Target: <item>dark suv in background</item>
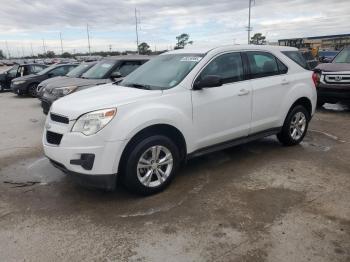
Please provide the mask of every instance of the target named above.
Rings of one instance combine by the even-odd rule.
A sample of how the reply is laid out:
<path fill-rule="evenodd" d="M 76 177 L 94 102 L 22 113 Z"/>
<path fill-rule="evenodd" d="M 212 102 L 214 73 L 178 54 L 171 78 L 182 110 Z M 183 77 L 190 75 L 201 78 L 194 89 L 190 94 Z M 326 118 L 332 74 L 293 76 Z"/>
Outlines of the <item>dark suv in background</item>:
<path fill-rule="evenodd" d="M 32 74 L 25 76 L 13 79 L 11 83 L 11 88 L 12 92 L 18 95 L 23 95 L 28 94 L 33 97 L 37 96 L 36 95 L 36 90 L 38 85 L 43 81 L 49 78 L 66 75 L 71 70 L 78 66 L 78 64 L 61 64 L 57 65 L 53 65 L 35 74 Z"/>
<path fill-rule="evenodd" d="M 41 71 L 46 68 L 47 68 L 47 66 L 42 64 L 16 64 L 11 68 L 0 74 L 0 91 L 9 90 L 11 86 L 11 81 L 16 78 L 32 74 L 35 74 Z"/>
<path fill-rule="evenodd" d="M 59 98 L 78 91 L 98 85 L 114 82 L 126 76 L 140 66 L 149 60 L 151 58 L 149 56 L 145 56 L 137 55 L 135 56 L 129 55 L 125 56 L 111 57 L 101 61 L 92 67 L 85 73 L 79 78 L 72 78 L 68 80 L 63 82 L 59 81 L 46 87 L 41 98 L 42 103 L 41 103 L 43 110 L 44 114 L 47 114 L 50 108 L 52 103 Z"/>
<path fill-rule="evenodd" d="M 47 87 L 59 85 L 64 86 L 66 82 L 70 82 L 71 78 L 79 78 L 92 67 L 98 62 L 83 62 L 64 76 L 59 76 L 45 80 L 38 85 L 37 90 L 37 96 L 40 100 L 44 92 Z"/>
<path fill-rule="evenodd" d="M 318 106 L 321 106 L 325 103 L 333 103 L 342 102 L 350 104 L 350 48 L 345 48 L 335 56 L 331 63 L 326 63 L 318 65 L 315 69 L 317 79 L 316 80 L 317 82 Z"/>

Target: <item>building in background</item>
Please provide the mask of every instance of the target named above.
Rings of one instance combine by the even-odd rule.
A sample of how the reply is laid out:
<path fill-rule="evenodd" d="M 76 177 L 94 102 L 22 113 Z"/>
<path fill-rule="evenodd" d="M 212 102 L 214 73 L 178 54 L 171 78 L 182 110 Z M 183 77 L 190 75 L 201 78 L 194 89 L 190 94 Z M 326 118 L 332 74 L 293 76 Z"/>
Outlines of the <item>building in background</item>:
<path fill-rule="evenodd" d="M 296 47 L 300 49 L 316 49 L 335 50 L 339 50 L 343 48 L 344 47 L 350 46 L 350 34 L 341 34 L 339 35 L 334 35 L 320 36 L 312 37 L 298 38 L 284 39 L 278 40 L 278 44 L 281 46 L 289 46 Z"/>

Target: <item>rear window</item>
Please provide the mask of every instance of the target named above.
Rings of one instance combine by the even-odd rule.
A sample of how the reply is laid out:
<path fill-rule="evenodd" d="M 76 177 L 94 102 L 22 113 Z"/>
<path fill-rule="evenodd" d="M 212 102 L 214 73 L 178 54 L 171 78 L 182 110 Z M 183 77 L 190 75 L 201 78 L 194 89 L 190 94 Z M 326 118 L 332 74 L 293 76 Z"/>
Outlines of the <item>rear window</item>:
<path fill-rule="evenodd" d="M 311 70 L 310 69 L 308 65 L 306 60 L 301 53 L 302 52 L 296 51 L 282 51 L 282 53 L 295 62 L 302 67 L 307 70 Z"/>

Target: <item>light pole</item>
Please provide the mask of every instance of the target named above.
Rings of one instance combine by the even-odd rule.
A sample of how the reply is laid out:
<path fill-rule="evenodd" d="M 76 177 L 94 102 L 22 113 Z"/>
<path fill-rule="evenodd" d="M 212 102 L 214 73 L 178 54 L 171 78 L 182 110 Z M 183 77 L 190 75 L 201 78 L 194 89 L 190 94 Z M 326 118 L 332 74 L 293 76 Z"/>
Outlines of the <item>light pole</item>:
<path fill-rule="evenodd" d="M 247 0 L 249 1 L 249 10 L 248 25 L 248 29 L 247 27 L 248 35 L 248 44 L 250 44 L 250 34 L 252 30 L 251 25 L 251 13 L 252 1 L 254 1 L 255 4 L 255 0 Z"/>

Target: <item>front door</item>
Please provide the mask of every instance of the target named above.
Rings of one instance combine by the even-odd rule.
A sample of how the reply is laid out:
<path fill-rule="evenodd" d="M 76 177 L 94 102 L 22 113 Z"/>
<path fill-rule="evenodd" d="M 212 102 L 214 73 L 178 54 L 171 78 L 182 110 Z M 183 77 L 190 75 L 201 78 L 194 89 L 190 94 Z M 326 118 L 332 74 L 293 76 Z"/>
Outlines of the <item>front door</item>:
<path fill-rule="evenodd" d="M 208 88 L 204 88 L 200 90 L 192 90 L 193 120 L 196 133 L 196 149 L 202 148 L 231 140 L 238 138 L 247 136 L 250 128 L 251 114 L 251 86 L 249 82 L 245 80 L 245 77 L 241 55 L 239 52 L 220 54 L 213 58 L 202 71 L 199 75 L 196 80 L 197 81 L 208 75 L 214 75 L 219 76 L 222 80 L 222 85 L 217 87 Z"/>

